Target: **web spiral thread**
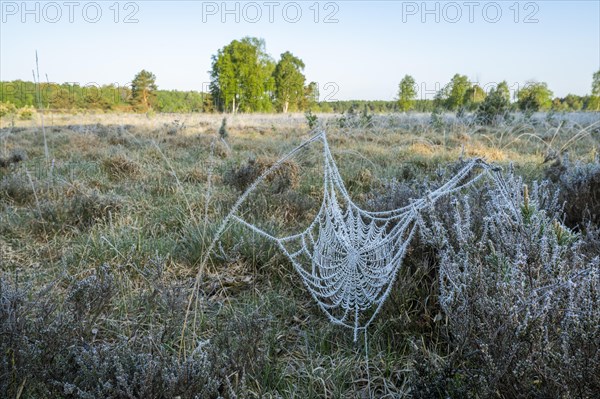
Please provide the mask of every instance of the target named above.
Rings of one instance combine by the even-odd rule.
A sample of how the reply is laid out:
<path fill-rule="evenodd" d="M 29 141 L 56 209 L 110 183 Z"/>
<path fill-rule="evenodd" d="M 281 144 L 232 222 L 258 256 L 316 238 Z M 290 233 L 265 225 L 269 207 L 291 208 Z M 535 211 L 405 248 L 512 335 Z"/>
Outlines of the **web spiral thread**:
<path fill-rule="evenodd" d="M 355 342 L 361 329 L 365 331 L 375 318 L 389 295 L 409 245 L 418 227 L 419 213 L 440 198 L 472 184 L 484 175 L 480 173 L 472 178 L 468 177 L 475 167 L 482 166 L 489 171 L 489 166 L 479 159 L 472 160 L 443 185 L 423 198 L 414 201 L 408 206 L 389 211 L 375 212 L 364 210 L 354 203 L 347 191 L 331 152 L 324 132 L 320 132 L 306 143 L 320 139 L 323 144 L 324 172 L 323 200 L 315 218 L 304 231 L 290 236 L 276 237 L 232 213 L 232 219 L 276 243 L 290 261 L 316 303 L 332 323 L 353 329 Z"/>

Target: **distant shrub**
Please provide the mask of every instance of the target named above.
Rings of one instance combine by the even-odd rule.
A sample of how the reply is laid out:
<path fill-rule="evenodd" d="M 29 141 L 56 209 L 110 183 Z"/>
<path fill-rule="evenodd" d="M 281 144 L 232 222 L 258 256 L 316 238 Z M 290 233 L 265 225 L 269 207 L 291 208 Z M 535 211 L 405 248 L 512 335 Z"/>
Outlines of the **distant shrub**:
<path fill-rule="evenodd" d="M 11 115 L 15 115 L 17 112 L 15 105 L 9 102 L 5 103 L 4 102 L 0 102 L 0 117 L 5 117 Z"/>
<path fill-rule="evenodd" d="M 36 110 L 32 107 L 25 107 L 21 108 L 18 112 L 19 118 L 21 120 L 32 120 L 34 116 Z"/>
<path fill-rule="evenodd" d="M 507 119 L 510 108 L 510 103 L 506 98 L 496 94 L 492 93 L 486 97 L 484 101 L 480 104 L 475 113 L 475 119 L 477 123 L 484 125 L 496 125 L 501 123 Z"/>
<path fill-rule="evenodd" d="M 305 114 L 305 116 L 309 129 L 314 129 L 318 124 L 318 116 L 314 114 L 313 114 L 311 110 L 308 110 Z"/>
<path fill-rule="evenodd" d="M 150 108 L 145 113 L 147 119 L 152 119 L 156 117 L 156 112 L 154 109 Z M 143 112 L 143 111 L 145 107 L 143 106 L 139 106 L 141 107 L 137 107 L 136 110 L 138 112 Z"/>
<path fill-rule="evenodd" d="M 345 114 L 340 115 L 336 122 L 338 127 L 343 129 L 360 128 L 371 128 L 374 126 L 374 122 L 373 115 L 368 113 L 368 108 L 365 106 L 359 114 L 353 105 L 348 110 Z"/>
<path fill-rule="evenodd" d="M 430 125 L 436 130 L 440 130 L 444 128 L 445 122 L 444 124 L 442 109 L 439 107 L 435 107 L 431 114 L 430 121 Z"/>

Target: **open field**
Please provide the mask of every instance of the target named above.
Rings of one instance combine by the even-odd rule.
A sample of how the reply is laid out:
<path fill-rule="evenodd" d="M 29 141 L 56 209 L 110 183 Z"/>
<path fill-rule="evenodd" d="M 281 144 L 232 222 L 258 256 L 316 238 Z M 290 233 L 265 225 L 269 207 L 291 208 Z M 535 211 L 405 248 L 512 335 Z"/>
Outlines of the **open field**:
<path fill-rule="evenodd" d="M 501 219 L 493 184 L 485 180 L 434 205 L 423 218 L 423 229 L 410 248 L 391 295 L 369 331 L 369 366 L 367 371 L 363 342 L 354 343 L 351 330 L 332 325 L 312 301 L 289 262 L 276 246 L 242 226 L 231 224 L 201 271 L 205 250 L 229 209 L 258 175 L 311 135 L 305 115 L 227 115 L 226 134 L 219 135 L 223 115 L 44 114 L 45 138 L 38 113 L 32 121 L 0 121 L 0 397 L 273 398 L 345 398 L 372 397 L 589 397 L 600 389 L 600 253 L 600 114 L 580 113 L 518 119 L 504 126 L 480 127 L 446 116 L 432 124 L 430 115 L 346 116 L 318 115 L 350 195 L 364 208 L 381 211 L 405 205 L 446 181 L 465 159 L 477 157 L 502 167 L 519 213 L 512 222 Z M 249 197 L 239 214 L 273 234 L 296 233 L 308 225 L 319 209 L 323 184 L 320 145 L 315 143 L 284 164 Z M 455 292 L 447 281 L 452 279 L 462 288 Z"/>

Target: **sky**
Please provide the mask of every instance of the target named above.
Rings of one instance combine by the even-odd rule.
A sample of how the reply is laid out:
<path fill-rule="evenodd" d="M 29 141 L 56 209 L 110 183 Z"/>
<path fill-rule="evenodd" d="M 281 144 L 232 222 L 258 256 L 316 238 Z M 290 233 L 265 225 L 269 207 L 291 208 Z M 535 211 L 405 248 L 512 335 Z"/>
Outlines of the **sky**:
<path fill-rule="evenodd" d="M 396 98 L 400 80 L 407 74 L 413 76 L 419 87 L 418 98 L 430 98 L 458 72 L 486 88 L 505 79 L 514 92 L 528 81 L 545 81 L 556 96 L 590 94 L 592 74 L 600 68 L 600 1 L 357 1 L 256 1 L 252 2 L 150 1 L 110 1 L 0 2 L 0 80 L 31 80 L 37 50 L 41 80 L 55 82 L 75 82 L 81 85 L 114 84 L 127 85 L 142 68 L 154 72 L 159 89 L 205 90 L 210 80 L 211 56 L 233 40 L 248 36 L 265 39 L 267 51 L 276 61 L 285 50 L 304 60 L 306 80 L 318 82 L 321 100 L 392 100 Z"/>

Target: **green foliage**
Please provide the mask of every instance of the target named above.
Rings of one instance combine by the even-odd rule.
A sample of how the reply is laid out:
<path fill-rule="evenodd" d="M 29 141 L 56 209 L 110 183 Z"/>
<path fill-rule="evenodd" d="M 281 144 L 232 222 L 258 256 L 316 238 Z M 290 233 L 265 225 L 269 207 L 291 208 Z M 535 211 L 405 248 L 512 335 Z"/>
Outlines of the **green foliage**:
<path fill-rule="evenodd" d="M 10 103 L 11 102 L 6 103 L 0 102 L 0 117 L 3 117 L 16 114 L 17 109 L 14 104 Z"/>
<path fill-rule="evenodd" d="M 318 108 L 319 97 L 319 93 L 318 86 L 316 82 L 310 82 L 304 89 L 304 96 L 302 105 L 301 109 L 308 110 L 312 110 L 316 111 Z"/>
<path fill-rule="evenodd" d="M 309 109 L 305 114 L 305 115 L 309 129 L 313 129 L 317 126 L 318 122 L 318 118 L 317 115 L 313 114 L 311 110 Z"/>
<path fill-rule="evenodd" d="M 553 93 L 548 88 L 546 82 L 528 82 L 523 89 L 521 89 L 517 94 L 519 110 L 532 112 L 549 109 L 552 104 L 552 99 Z"/>
<path fill-rule="evenodd" d="M 373 125 L 373 115 L 368 113 L 368 107 L 365 106 L 362 111 L 360 117 L 360 126 L 363 127 L 372 127 Z"/>
<path fill-rule="evenodd" d="M 476 110 L 476 118 L 479 124 L 490 125 L 498 123 L 504 120 L 510 109 L 510 95 L 507 82 L 503 81 L 495 88 L 492 88 L 489 94 Z"/>
<path fill-rule="evenodd" d="M 208 112 L 212 110 L 210 106 L 210 99 L 207 100 L 208 94 L 195 91 L 157 90 L 156 93 L 156 102 L 155 107 L 158 112 L 177 113 Z"/>
<path fill-rule="evenodd" d="M 269 112 L 272 108 L 270 93 L 274 92 L 275 86 L 272 75 L 275 67 L 273 61 L 266 52 L 264 40 L 250 37 L 246 37 L 239 41 L 235 40 L 221 49 L 212 58 L 211 80 L 210 89 L 218 109 L 222 111 L 239 112 Z"/>
<path fill-rule="evenodd" d="M 395 111 L 398 105 L 397 101 L 392 101 L 374 100 L 370 101 L 366 100 L 337 100 L 339 101 L 324 102 L 318 103 L 318 111 L 322 112 L 345 113 L 349 112 L 350 110 L 362 109 L 366 106 L 369 112 L 378 113 L 390 113 Z M 419 107 L 423 101 L 430 102 L 429 100 L 417 100 L 415 103 L 415 110 L 421 110 Z"/>
<path fill-rule="evenodd" d="M 148 111 L 154 105 L 156 98 L 156 93 L 157 88 L 156 83 L 156 78 L 154 74 L 145 70 L 141 70 L 134 78 L 132 82 L 132 95 L 131 102 L 135 109 L 144 112 Z"/>
<path fill-rule="evenodd" d="M 360 114 L 357 112 L 356 107 L 351 107 L 344 115 L 344 113 L 337 119 L 337 123 L 338 127 L 343 128 L 368 128 L 373 127 L 373 115 L 369 113 L 369 108 L 365 103 Z"/>
<path fill-rule="evenodd" d="M 114 85 L 92 86 L 86 86 L 82 87 L 77 84 L 40 83 L 41 102 L 43 107 L 55 110 L 63 110 L 68 111 L 82 109 L 109 111 L 131 111 L 133 102 L 132 94 L 129 88 Z M 211 94 L 194 91 L 162 90 L 153 90 L 156 97 L 152 107 L 159 112 L 176 113 L 211 112 L 214 110 Z M 35 86 L 34 82 L 14 81 L 0 83 L 0 116 L 4 112 L 11 114 L 11 110 L 36 105 L 35 94 Z"/>
<path fill-rule="evenodd" d="M 455 74 L 449 84 L 443 89 L 442 94 L 446 108 L 453 111 L 457 110 L 465 105 L 467 98 L 468 92 L 472 87 L 466 75 Z"/>
<path fill-rule="evenodd" d="M 597 97 L 600 96 L 600 70 L 599 70 L 593 74 L 592 87 L 592 95 Z"/>
<path fill-rule="evenodd" d="M 300 108 L 303 103 L 305 92 L 304 86 L 305 78 L 302 72 L 305 66 L 302 60 L 296 57 L 289 52 L 281 53 L 281 58 L 275 67 L 273 76 L 275 85 L 275 98 L 277 109 L 285 113 L 289 110 L 294 111 Z"/>
<path fill-rule="evenodd" d="M 465 94 L 464 103 L 465 107 L 470 110 L 474 110 L 478 108 L 478 106 L 482 104 L 486 98 L 486 94 L 484 90 L 478 85 L 476 84 L 466 90 Z"/>
<path fill-rule="evenodd" d="M 592 85 L 591 97 L 587 104 L 586 109 L 593 111 L 600 111 L 600 70 L 599 70 L 593 74 Z"/>
<path fill-rule="evenodd" d="M 585 108 L 586 110 L 595 111 L 600 111 L 600 96 L 591 96 L 587 102 Z"/>
<path fill-rule="evenodd" d="M 35 113 L 35 109 L 31 106 L 27 106 L 19 110 L 19 119 L 24 120 L 32 120 L 34 116 Z"/>
<path fill-rule="evenodd" d="M 552 110 L 565 112 L 568 111 L 579 111 L 583 109 L 584 105 L 584 97 L 578 96 L 573 94 L 569 94 L 563 98 L 555 98 L 552 103 Z"/>
<path fill-rule="evenodd" d="M 444 125 L 442 110 L 440 107 L 435 107 L 432 111 L 430 119 L 430 123 L 434 130 L 439 131 L 443 129 Z"/>
<path fill-rule="evenodd" d="M 411 75 L 406 75 L 401 81 L 399 85 L 398 100 L 398 104 L 399 110 L 404 112 L 412 109 L 414 104 L 414 100 L 417 94 L 416 84 L 414 79 Z"/>

